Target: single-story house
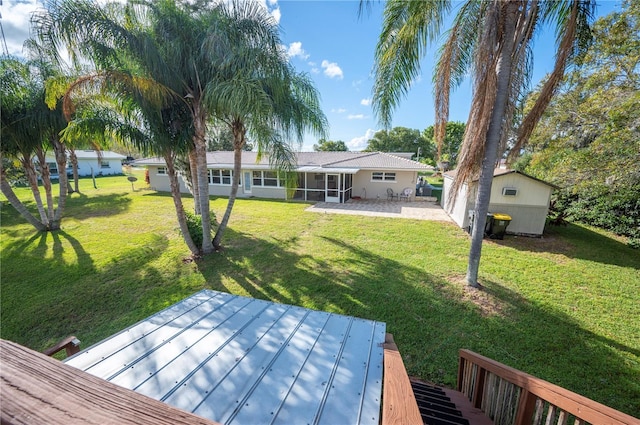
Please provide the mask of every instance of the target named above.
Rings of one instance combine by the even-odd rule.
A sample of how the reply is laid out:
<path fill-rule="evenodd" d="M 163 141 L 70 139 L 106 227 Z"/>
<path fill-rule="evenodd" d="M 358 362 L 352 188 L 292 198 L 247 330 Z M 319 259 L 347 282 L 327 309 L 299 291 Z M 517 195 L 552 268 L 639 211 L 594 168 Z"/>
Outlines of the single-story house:
<path fill-rule="evenodd" d="M 501 213 L 509 215 L 512 219 L 507 228 L 507 233 L 512 234 L 531 236 L 541 236 L 543 233 L 549 208 L 550 198 L 555 186 L 515 170 L 500 168 L 495 170 L 491 193 L 489 209 L 489 213 Z M 470 212 L 474 209 L 478 183 L 477 179 L 470 184 L 464 184 L 458 192 L 455 202 L 451 204 L 452 195 L 451 190 L 455 176 L 455 170 L 444 173 L 444 179 L 442 205 L 449 215 L 460 227 L 467 229 L 470 223 Z"/>
<path fill-rule="evenodd" d="M 432 168 L 418 162 L 392 154 L 379 152 L 300 152 L 296 154 L 296 169 L 298 184 L 293 196 L 288 197 L 283 177 L 269 166 L 268 157 L 257 161 L 257 152 L 243 152 L 240 185 L 237 196 L 243 198 L 254 197 L 342 203 L 355 197 L 370 199 L 387 199 L 387 189 L 392 189 L 396 194 L 406 188 L 415 189 L 418 173 Z M 217 151 L 207 153 L 210 195 L 229 196 L 234 164 L 232 151 Z M 165 161 L 161 158 L 151 158 L 136 161 L 135 165 L 148 167 L 150 186 L 157 191 L 171 191 Z M 181 179 L 181 191 L 185 194 L 188 190 Z"/>
<path fill-rule="evenodd" d="M 122 166 L 122 161 L 126 156 L 110 151 L 100 151 L 100 157 L 98 157 L 98 152 L 94 150 L 76 150 L 75 153 L 78 160 L 78 170 L 79 176 L 117 175 L 123 173 Z M 53 154 L 48 154 L 46 158 L 53 178 L 57 178 L 58 174 L 57 163 Z M 72 170 L 68 154 L 67 157 L 67 174 L 71 176 Z"/>

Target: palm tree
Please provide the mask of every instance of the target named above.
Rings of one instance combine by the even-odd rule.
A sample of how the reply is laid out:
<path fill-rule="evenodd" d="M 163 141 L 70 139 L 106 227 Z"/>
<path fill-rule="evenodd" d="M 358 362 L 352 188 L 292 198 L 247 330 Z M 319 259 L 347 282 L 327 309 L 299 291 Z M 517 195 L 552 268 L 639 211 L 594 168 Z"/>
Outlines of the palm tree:
<path fill-rule="evenodd" d="M 293 172 L 294 154 L 287 142 L 296 140 L 301 144 L 305 131 L 309 130 L 323 137 L 326 133 L 327 121 L 320 107 L 318 94 L 312 83 L 306 76 L 295 71 L 282 50 L 277 25 L 265 8 L 254 2 L 238 2 L 220 6 L 226 23 L 223 33 L 214 30 L 208 33 L 208 40 L 224 40 L 222 46 L 232 60 L 219 64 L 217 80 L 207 88 L 205 102 L 218 120 L 226 124 L 233 134 L 234 168 L 228 204 L 213 241 L 214 249 L 219 250 L 236 198 L 241 176 L 242 155 L 249 134 L 258 151 L 258 158 L 267 154 L 271 168 L 276 169 L 289 185 L 295 181 Z M 219 60 L 217 51 L 211 60 Z"/>
<path fill-rule="evenodd" d="M 548 24 L 556 28 L 558 49 L 554 69 L 547 79 L 535 105 L 524 119 L 520 128 L 514 151 L 524 145 L 557 88 L 566 67 L 574 57 L 584 51 L 590 40 L 589 22 L 592 18 L 595 5 L 594 1 L 572 0 L 550 1 L 520 0 L 479 2 L 471 0 L 462 3 L 440 52 L 434 77 L 436 115 L 435 136 L 440 150 L 445 134 L 449 110 L 449 92 L 459 84 L 467 72 L 472 71 L 474 86 L 472 104 L 458 161 L 457 175 L 452 188 L 453 197 L 463 184 L 479 177 L 478 188 L 475 204 L 476 219 L 474 223 L 466 279 L 470 286 L 479 286 L 477 282 L 483 237 L 491 190 L 494 169 L 509 140 L 518 101 L 523 96 L 529 82 L 532 63 L 531 41 L 535 33 Z M 421 59 L 428 45 L 436 40 L 441 31 L 444 18 L 451 9 L 450 1 L 413 1 L 391 0 L 385 5 L 383 26 L 376 52 L 374 95 L 374 108 L 384 125 L 390 124 L 392 111 L 407 92 L 412 81 L 419 75 Z"/>
<path fill-rule="evenodd" d="M 144 92 L 136 91 L 134 85 L 125 90 L 121 87 L 115 87 L 104 81 L 100 86 L 104 90 L 91 96 L 85 91 L 79 101 L 73 106 L 76 111 L 73 119 L 62 133 L 63 139 L 89 138 L 98 142 L 116 141 L 124 145 L 130 145 L 146 155 L 150 154 L 162 157 L 166 162 L 172 197 L 180 230 L 186 244 L 193 256 L 200 256 L 200 247 L 196 246 L 189 231 L 179 185 L 179 177 L 176 168 L 177 159 L 186 157 L 192 135 L 189 112 L 184 102 L 176 101 L 159 105 L 149 100 Z M 95 87 L 97 77 L 93 76 L 84 80 L 90 86 L 84 88 L 90 90 Z M 68 103 L 73 95 L 77 94 L 79 90 L 67 90 L 64 100 Z M 112 93 L 104 93 L 105 88 L 110 89 Z M 116 80 L 117 86 L 123 80 Z M 82 83 L 78 87 L 83 88 Z"/>
<path fill-rule="evenodd" d="M 2 172 L 2 190 L 20 214 L 40 231 L 56 230 L 60 229 L 60 224 L 65 205 L 67 192 L 65 147 L 58 134 L 66 125 L 60 106 L 49 109 L 45 102 L 44 80 L 52 73 L 47 63 L 40 61 L 25 63 L 5 56 L 0 62 L 0 70 L 3 82 L 1 87 L 2 109 L 1 115 L 3 140 L 2 147 L 2 155 L 19 159 L 24 169 L 32 191 L 40 217 L 39 222 L 19 202 Z M 57 209 L 54 205 L 50 173 L 45 151 L 48 146 L 54 152 L 59 174 L 59 192 Z M 43 204 L 38 184 L 38 177 L 34 162 L 34 155 L 38 158 L 41 179 L 44 187 L 47 201 L 47 209 Z"/>
<path fill-rule="evenodd" d="M 193 160 L 192 169 L 197 171 L 195 198 L 196 210 L 202 213 L 203 227 L 210 222 L 207 172 L 204 133 L 208 116 L 201 104 L 202 79 L 206 82 L 207 78 L 198 72 L 198 65 L 190 55 L 201 55 L 193 35 L 199 36 L 211 22 L 196 19 L 186 11 L 196 11 L 186 3 L 179 9 L 173 1 L 151 2 L 141 2 L 135 6 L 110 3 L 102 7 L 89 0 L 70 0 L 50 5 L 50 9 L 34 15 L 32 19 L 36 33 L 41 41 L 53 55 L 58 55 L 57 47 L 60 42 L 64 43 L 71 53 L 73 61 L 79 64 L 80 58 L 91 59 L 99 72 L 82 77 L 69 89 L 97 84 L 109 83 L 112 87 L 120 85 L 122 96 L 136 91 L 147 105 L 157 105 L 157 113 L 162 114 L 160 104 L 170 104 L 178 101 L 187 106 L 191 117 L 191 126 L 195 129 L 188 157 Z M 209 227 L 203 231 L 203 246 L 197 253 L 213 252 Z M 172 43 L 161 27 L 175 25 L 183 31 Z"/>
<path fill-rule="evenodd" d="M 220 3 L 209 5 L 170 0 L 138 2 L 135 7 L 111 5 L 102 8 L 88 0 L 67 0 L 36 19 L 39 37 L 53 48 L 58 40 L 64 40 L 71 52 L 88 54 L 99 68 L 112 75 L 118 71 L 135 83 L 137 75 L 145 76 L 164 89 L 164 95 L 185 103 L 190 113 L 193 135 L 189 155 L 196 209 L 202 215 L 203 231 L 202 254 L 214 251 L 210 233 L 209 190 L 205 135 L 210 121 L 220 117 L 235 126 L 234 147 L 241 150 L 248 130 L 260 143 L 260 152 L 266 149 L 271 153 L 270 158 L 279 158 L 284 144 L 274 142 L 308 128 L 324 128 L 326 119 L 319 113 L 317 94 L 304 77 L 294 73 L 281 52 L 276 24 L 257 2 Z M 227 218 L 236 197 L 233 191 Z M 235 177 L 237 183 L 240 175 L 238 170 Z"/>

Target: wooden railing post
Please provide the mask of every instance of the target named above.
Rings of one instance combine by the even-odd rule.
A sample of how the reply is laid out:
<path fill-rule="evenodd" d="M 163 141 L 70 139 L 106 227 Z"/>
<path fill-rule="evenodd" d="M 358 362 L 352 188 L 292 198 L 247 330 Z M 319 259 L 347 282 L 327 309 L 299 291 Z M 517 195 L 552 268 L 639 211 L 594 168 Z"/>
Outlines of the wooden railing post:
<path fill-rule="evenodd" d="M 463 386 L 464 376 L 466 364 L 466 359 L 460 355 L 459 358 L 458 376 L 457 379 L 457 390 L 462 393 L 464 393 L 465 392 Z"/>
<path fill-rule="evenodd" d="M 531 419 L 535 409 L 535 404 L 537 397 L 525 389 L 521 389 L 517 410 L 516 414 L 515 425 L 527 425 L 531 423 Z"/>
<path fill-rule="evenodd" d="M 478 371 L 476 377 L 476 381 L 474 385 L 474 391 L 472 403 L 475 408 L 481 408 L 482 403 L 484 394 L 485 379 L 487 371 L 483 367 L 478 366 Z"/>
<path fill-rule="evenodd" d="M 54 346 L 42 352 L 48 356 L 52 356 L 64 349 L 66 353 L 67 357 L 77 353 L 80 351 L 80 341 L 74 336 L 69 336 L 58 343 Z"/>

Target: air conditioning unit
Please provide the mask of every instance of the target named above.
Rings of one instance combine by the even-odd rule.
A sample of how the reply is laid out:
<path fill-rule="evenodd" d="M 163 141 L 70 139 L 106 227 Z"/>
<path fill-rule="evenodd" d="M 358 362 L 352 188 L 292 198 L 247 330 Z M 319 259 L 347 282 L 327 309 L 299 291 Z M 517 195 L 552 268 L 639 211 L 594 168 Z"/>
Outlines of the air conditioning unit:
<path fill-rule="evenodd" d="M 509 187 L 503 187 L 502 191 L 502 195 L 505 196 L 517 196 L 518 190 L 517 188 Z"/>

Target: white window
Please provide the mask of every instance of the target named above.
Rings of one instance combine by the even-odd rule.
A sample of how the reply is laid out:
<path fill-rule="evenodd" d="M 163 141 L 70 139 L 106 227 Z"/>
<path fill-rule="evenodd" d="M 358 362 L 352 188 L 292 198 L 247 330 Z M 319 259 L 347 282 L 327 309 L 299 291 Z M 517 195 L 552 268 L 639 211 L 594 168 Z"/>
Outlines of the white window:
<path fill-rule="evenodd" d="M 253 184 L 254 186 L 277 187 L 283 186 L 284 182 L 280 179 L 278 173 L 274 171 L 253 171 L 252 176 Z"/>
<path fill-rule="evenodd" d="M 209 172 L 209 183 L 219 185 L 231 185 L 232 179 L 232 170 L 226 169 L 210 169 Z"/>
<path fill-rule="evenodd" d="M 101 160 L 101 165 L 100 163 L 101 168 L 110 168 L 110 164 L 109 161 L 105 160 Z"/>
<path fill-rule="evenodd" d="M 167 175 L 167 171 L 166 167 L 158 167 L 157 171 L 157 175 Z"/>
<path fill-rule="evenodd" d="M 396 182 L 396 173 L 394 172 L 372 172 L 372 175 L 371 180 L 374 181 Z"/>
<path fill-rule="evenodd" d="M 253 185 L 256 186 L 261 186 L 263 185 L 262 180 L 262 172 L 260 171 L 253 171 L 252 175 Z"/>
<path fill-rule="evenodd" d="M 278 187 L 278 177 L 277 172 L 270 171 L 267 171 L 263 172 L 263 182 L 264 186 Z"/>

